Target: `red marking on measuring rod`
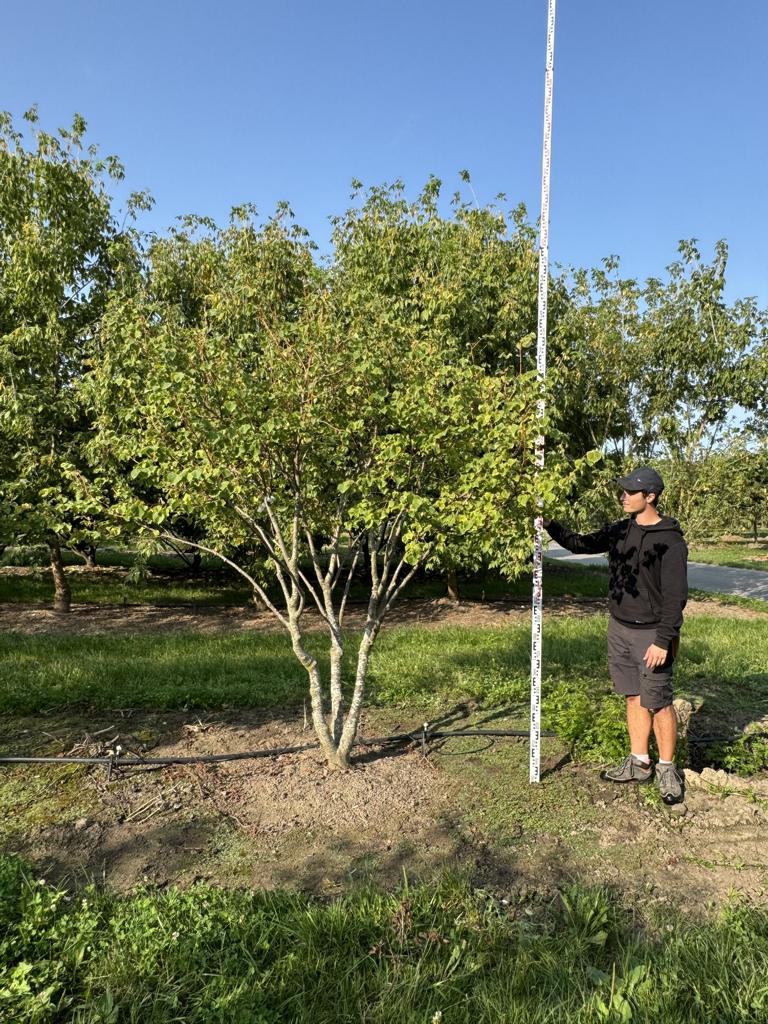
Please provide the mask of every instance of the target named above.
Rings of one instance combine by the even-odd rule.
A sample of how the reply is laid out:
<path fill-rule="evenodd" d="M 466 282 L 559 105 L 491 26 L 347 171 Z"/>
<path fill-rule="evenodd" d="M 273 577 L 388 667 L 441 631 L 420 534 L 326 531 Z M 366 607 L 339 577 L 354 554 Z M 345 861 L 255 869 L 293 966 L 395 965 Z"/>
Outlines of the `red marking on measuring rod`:
<path fill-rule="evenodd" d="M 554 55 L 555 16 L 556 0 L 548 0 L 548 19 L 544 114 L 538 288 L 537 373 L 539 386 L 543 387 L 546 374 L 549 209 Z M 539 492 L 537 496 L 537 512 L 534 531 L 531 654 L 530 772 L 530 783 L 540 782 L 541 695 L 543 583 L 543 500 Z M 539 422 L 539 433 L 536 441 L 535 456 L 537 476 L 544 467 L 544 444 L 543 424 L 545 413 L 543 394 L 537 401 L 537 414 Z"/>

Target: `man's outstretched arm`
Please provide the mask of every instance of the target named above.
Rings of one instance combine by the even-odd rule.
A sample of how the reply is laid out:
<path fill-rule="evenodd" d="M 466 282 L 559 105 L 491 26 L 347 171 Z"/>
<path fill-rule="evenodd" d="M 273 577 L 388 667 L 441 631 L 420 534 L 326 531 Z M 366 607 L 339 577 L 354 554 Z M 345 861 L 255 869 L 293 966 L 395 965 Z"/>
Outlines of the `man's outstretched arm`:
<path fill-rule="evenodd" d="M 548 533 L 555 541 L 573 553 L 580 554 L 591 554 L 608 552 L 609 548 L 610 526 L 606 525 L 599 530 L 588 534 L 579 534 L 569 530 L 556 521 L 544 519 L 543 524 Z"/>

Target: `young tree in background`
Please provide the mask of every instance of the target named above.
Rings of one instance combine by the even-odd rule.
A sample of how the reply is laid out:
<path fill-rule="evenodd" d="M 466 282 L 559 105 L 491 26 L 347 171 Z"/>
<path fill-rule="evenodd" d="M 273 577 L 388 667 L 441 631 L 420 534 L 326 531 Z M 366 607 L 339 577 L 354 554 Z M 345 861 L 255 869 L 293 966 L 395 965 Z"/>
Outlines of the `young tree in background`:
<path fill-rule="evenodd" d="M 45 543 L 49 546 L 57 611 L 68 611 L 71 597 L 61 558 L 61 545 L 89 538 L 89 512 L 81 506 L 69 480 L 70 469 L 83 466 L 82 445 L 89 426 L 77 389 L 83 372 L 84 353 L 98 328 L 108 290 L 123 272 L 135 272 L 136 260 L 129 234 L 121 231 L 113 217 L 106 183 L 123 179 L 123 170 L 116 157 L 99 158 L 94 147 L 85 147 L 85 121 L 76 115 L 70 128 L 53 135 L 35 129 L 37 116 L 33 109 L 24 116 L 35 137 L 30 148 L 7 114 L 0 115 L 0 423 L 3 439 L 0 449 L 0 534 L 4 540 L 21 539 L 28 543 Z M 146 205 L 145 197 L 135 196 L 128 206 Z"/>
<path fill-rule="evenodd" d="M 724 297 L 728 251 L 725 242 L 718 242 L 712 263 L 705 263 L 693 241 L 679 243 L 680 258 L 669 266 L 666 280 L 651 278 L 642 285 L 618 277 L 619 261 L 613 256 L 600 270 L 576 273 L 570 331 L 576 340 L 569 362 L 572 383 L 594 445 L 602 445 L 608 457 L 601 490 L 609 501 L 609 487 L 624 464 L 651 461 L 663 466 L 668 485 L 664 507 L 680 519 L 690 535 L 696 535 L 701 501 L 698 489 L 702 467 L 723 442 L 737 412 L 758 411 L 765 399 L 762 375 L 766 345 L 766 315 L 751 297 L 728 303 Z"/>

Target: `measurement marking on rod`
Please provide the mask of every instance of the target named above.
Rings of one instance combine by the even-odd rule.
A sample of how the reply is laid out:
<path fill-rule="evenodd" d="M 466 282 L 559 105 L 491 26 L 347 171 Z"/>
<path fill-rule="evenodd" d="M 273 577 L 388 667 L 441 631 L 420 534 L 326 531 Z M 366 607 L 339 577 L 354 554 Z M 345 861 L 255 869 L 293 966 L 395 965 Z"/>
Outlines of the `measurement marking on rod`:
<path fill-rule="evenodd" d="M 546 376 L 549 204 L 551 151 L 555 16 L 556 0 L 548 0 L 547 56 L 546 60 L 540 230 L 538 291 L 537 354 L 537 377 L 541 388 Z M 543 599 L 543 501 L 540 494 L 537 498 L 538 513 L 535 519 L 531 643 L 530 783 L 540 782 L 542 623 Z M 537 413 L 540 425 L 535 452 L 537 473 L 544 469 L 544 448 L 543 423 L 545 410 L 543 394 L 537 401 Z"/>

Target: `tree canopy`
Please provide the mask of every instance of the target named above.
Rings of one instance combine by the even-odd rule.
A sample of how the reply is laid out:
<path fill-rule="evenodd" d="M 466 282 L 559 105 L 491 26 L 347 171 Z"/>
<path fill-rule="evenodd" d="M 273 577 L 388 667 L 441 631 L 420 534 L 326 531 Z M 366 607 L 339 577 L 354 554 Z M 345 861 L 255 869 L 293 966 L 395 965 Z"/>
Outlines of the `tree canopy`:
<path fill-rule="evenodd" d="M 7 114 L 0 115 L 0 425 L 3 431 L 0 446 L 0 533 L 5 541 L 15 538 L 50 544 L 59 607 L 68 608 L 69 596 L 59 557 L 59 543 L 88 535 L 89 519 L 83 515 L 68 478 L 69 466 L 83 467 L 82 442 L 88 428 L 78 388 L 84 369 L 85 352 L 95 337 L 109 292 L 120 284 L 122 274 L 135 270 L 135 253 L 131 238 L 119 228 L 112 211 L 107 183 L 123 179 L 123 168 L 115 157 L 100 158 L 94 146 L 85 147 L 85 121 L 76 115 L 71 126 L 54 135 L 36 129 L 37 113 L 32 109 L 24 116 L 33 136 L 30 145 Z M 146 205 L 145 197 L 135 196 L 129 206 Z"/>
<path fill-rule="evenodd" d="M 398 189 L 377 189 L 335 222 L 333 258 L 323 267 L 314 260 L 311 244 L 284 208 L 260 227 L 249 209 L 238 209 L 225 229 L 197 223 L 151 248 L 146 283 L 141 293 L 114 295 L 105 314 L 89 390 L 98 420 L 91 453 L 114 513 L 161 538 L 174 538 L 173 521 L 183 515 L 204 525 L 205 548 L 231 560 L 291 635 L 294 651 L 309 674 L 314 723 L 329 760 L 346 765 L 357 726 L 371 646 L 390 607 L 415 571 L 459 545 L 470 547 L 511 573 L 526 563 L 537 488 L 554 500 L 568 488 L 574 471 L 553 451 L 547 470 L 534 482 L 537 377 L 510 359 L 491 366 L 468 345 L 461 308 L 491 302 L 481 280 L 491 243 L 503 239 L 508 226 L 498 218 L 491 233 L 487 217 L 461 210 L 450 220 L 437 213 L 437 184 L 431 181 L 416 203 L 406 203 Z M 342 678 L 343 616 L 356 568 L 364 558 L 368 563 L 367 617 L 348 691 Z M 302 640 L 302 614 L 311 602 L 329 630 L 331 675 L 326 684 Z M 230 555 L 236 549 L 257 551 L 279 580 L 284 602 L 277 606 L 250 567 Z M 194 269 L 191 287 L 168 289 L 168 282 L 181 280 L 180 266 Z"/>

